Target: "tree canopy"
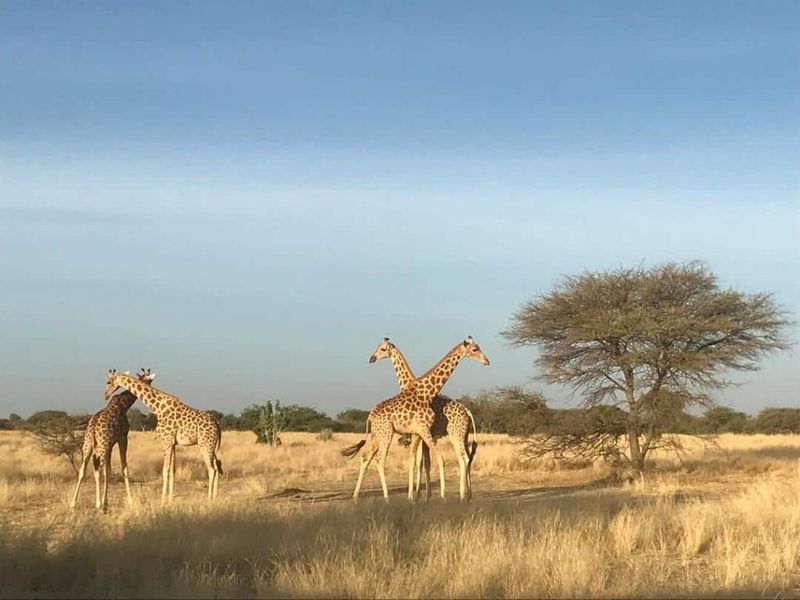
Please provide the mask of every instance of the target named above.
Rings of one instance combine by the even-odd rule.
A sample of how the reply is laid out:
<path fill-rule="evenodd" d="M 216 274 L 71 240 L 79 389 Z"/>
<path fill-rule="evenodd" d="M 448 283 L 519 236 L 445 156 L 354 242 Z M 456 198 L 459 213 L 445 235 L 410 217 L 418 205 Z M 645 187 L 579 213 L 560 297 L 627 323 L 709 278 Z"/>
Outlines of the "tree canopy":
<path fill-rule="evenodd" d="M 26 422 L 26 428 L 34 437 L 44 453 L 58 456 L 63 455 L 68 459 L 73 469 L 77 474 L 85 427 L 88 420 L 86 415 L 71 416 L 62 411 L 52 410 L 45 410 L 33 414 Z"/>
<path fill-rule="evenodd" d="M 630 461 L 641 468 L 647 453 L 661 437 L 664 422 L 691 404 L 708 402 L 708 391 L 730 385 L 729 371 L 757 370 L 759 361 L 765 354 L 790 347 L 784 333 L 791 321 L 769 293 L 747 293 L 721 288 L 715 275 L 701 262 L 680 263 L 669 263 L 651 268 L 624 268 L 565 277 L 553 291 L 523 305 L 513 316 L 510 325 L 503 334 L 513 346 L 535 346 L 539 352 L 536 363 L 545 382 L 570 386 L 582 396 L 584 407 L 607 403 L 623 405 L 628 414 L 627 425 Z"/>

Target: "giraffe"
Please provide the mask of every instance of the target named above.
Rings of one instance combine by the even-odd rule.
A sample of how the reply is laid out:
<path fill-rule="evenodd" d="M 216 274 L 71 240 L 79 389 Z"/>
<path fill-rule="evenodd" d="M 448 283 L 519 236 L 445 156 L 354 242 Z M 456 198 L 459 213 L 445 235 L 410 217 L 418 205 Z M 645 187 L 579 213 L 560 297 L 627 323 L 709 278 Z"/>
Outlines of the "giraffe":
<path fill-rule="evenodd" d="M 219 424 L 210 413 L 189 407 L 177 397 L 149 385 L 145 385 L 125 372 L 108 371 L 105 397 L 109 398 L 118 388 L 123 388 L 137 395 L 157 417 L 156 431 L 161 439 L 164 456 L 162 470 L 162 502 L 167 499 L 172 502 L 173 496 L 176 445 L 187 446 L 198 445 L 207 468 L 208 476 L 208 500 L 217 497 L 218 475 L 223 473 L 220 457 L 221 431 Z"/>
<path fill-rule="evenodd" d="M 469 409 L 462 404 L 449 398 L 437 394 L 433 400 L 431 405 L 435 413 L 434 423 L 431 429 L 431 434 L 434 440 L 447 436 L 458 456 L 461 493 L 463 500 L 465 486 L 467 499 L 471 498 L 471 487 L 470 468 L 477 446 L 476 440 L 468 444 L 470 424 L 476 436 L 474 419 Z M 372 363 L 385 358 L 389 358 L 394 368 L 401 390 L 406 388 L 418 379 L 414 374 L 400 350 L 386 337 L 378 346 L 368 361 Z M 410 458 L 409 497 L 412 497 L 413 478 L 411 473 L 416 471 L 417 481 L 413 493 L 414 498 L 418 495 L 424 464 L 426 476 L 426 490 L 428 498 L 430 497 L 430 456 L 428 447 L 424 444 L 420 445 L 421 439 L 418 435 L 411 435 Z M 422 452 L 418 455 L 417 450 L 418 446 Z"/>
<path fill-rule="evenodd" d="M 394 433 L 409 433 L 418 435 L 429 448 L 439 465 L 440 497 L 445 498 L 444 464 L 441 454 L 437 451 L 431 432 L 435 419 L 435 413 L 431 405 L 432 401 L 444 385 L 461 360 L 466 357 L 488 365 L 489 361 L 476 342 L 471 337 L 455 346 L 435 365 L 416 381 L 398 394 L 377 404 L 368 415 L 366 426 L 366 438 L 351 446 L 340 450 L 343 456 L 352 457 L 359 453 L 362 447 L 369 443 L 369 448 L 361 457 L 360 471 L 352 498 L 357 501 L 364 474 L 371 461 L 377 456 L 376 464 L 383 491 L 384 498 L 388 503 L 388 489 L 386 484 L 384 464 Z M 409 499 L 413 499 L 413 495 L 409 493 Z"/>
<path fill-rule="evenodd" d="M 76 508 L 79 492 L 89 460 L 92 459 L 95 483 L 96 499 L 96 508 L 105 510 L 107 506 L 108 479 L 111 466 L 111 455 L 114 445 L 118 445 L 121 465 L 129 505 L 133 504 L 129 481 L 127 465 L 127 448 L 129 428 L 127 412 L 138 398 L 132 392 L 126 391 L 109 399 L 107 405 L 91 417 L 86 428 L 82 449 L 82 458 L 76 487 L 70 507 Z M 144 384 L 151 384 L 156 375 L 149 370 L 141 369 L 137 378 Z M 101 470 L 103 479 L 102 496 L 100 486 L 100 474 Z"/>

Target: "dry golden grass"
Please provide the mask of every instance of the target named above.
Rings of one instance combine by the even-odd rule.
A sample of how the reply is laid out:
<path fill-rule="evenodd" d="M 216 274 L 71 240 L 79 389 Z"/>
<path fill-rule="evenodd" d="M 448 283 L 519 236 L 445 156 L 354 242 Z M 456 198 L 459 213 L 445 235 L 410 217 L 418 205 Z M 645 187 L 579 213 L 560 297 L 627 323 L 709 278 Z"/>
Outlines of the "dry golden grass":
<path fill-rule="evenodd" d="M 223 458 L 226 473 L 220 484 L 220 501 L 210 505 L 204 500 L 205 472 L 195 448 L 179 448 L 175 503 L 160 506 L 161 448 L 152 433 L 132 433 L 129 455 L 136 504 L 126 508 L 116 460 L 108 514 L 99 513 L 93 508 L 94 481 L 88 476 L 77 511 L 67 509 L 75 481 L 66 460 L 39 455 L 32 439 L 21 433 L 1 432 L 0 443 L 0 595 L 38 597 L 526 597 L 796 596 L 800 582 L 800 436 L 720 436 L 718 450 L 694 446 L 682 464 L 664 454 L 655 471 L 624 486 L 607 486 L 603 467 L 571 471 L 518 463 L 514 443 L 504 436 L 482 436 L 474 469 L 474 502 L 459 505 L 454 454 L 447 448 L 449 500 L 409 505 L 405 499 L 407 449 L 393 445 L 388 469 L 392 498 L 388 507 L 379 499 L 377 475 L 371 468 L 365 483 L 366 497 L 356 506 L 349 500 L 359 463 L 339 457 L 338 450 L 360 436 L 339 434 L 326 443 L 309 434 L 285 434 L 283 446 L 275 449 L 254 445 L 252 433 L 224 433 Z"/>

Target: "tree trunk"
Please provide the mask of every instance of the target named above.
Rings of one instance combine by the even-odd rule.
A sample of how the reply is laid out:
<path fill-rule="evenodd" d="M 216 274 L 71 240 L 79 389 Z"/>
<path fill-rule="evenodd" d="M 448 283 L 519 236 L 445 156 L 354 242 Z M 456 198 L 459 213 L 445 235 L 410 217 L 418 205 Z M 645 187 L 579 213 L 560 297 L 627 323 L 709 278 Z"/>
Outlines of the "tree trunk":
<path fill-rule="evenodd" d="M 639 442 L 639 436 L 638 417 L 639 407 L 635 399 L 634 375 L 633 370 L 627 365 L 622 365 L 626 385 L 625 394 L 629 410 L 628 425 L 628 433 L 630 453 L 630 460 L 635 469 L 642 470 L 644 466 L 644 458 L 642 454 Z"/>
<path fill-rule="evenodd" d="M 628 433 L 630 450 L 630 458 L 633 465 L 636 469 L 641 470 L 644 468 L 644 458 L 640 449 L 638 433 L 634 427 L 629 427 Z"/>

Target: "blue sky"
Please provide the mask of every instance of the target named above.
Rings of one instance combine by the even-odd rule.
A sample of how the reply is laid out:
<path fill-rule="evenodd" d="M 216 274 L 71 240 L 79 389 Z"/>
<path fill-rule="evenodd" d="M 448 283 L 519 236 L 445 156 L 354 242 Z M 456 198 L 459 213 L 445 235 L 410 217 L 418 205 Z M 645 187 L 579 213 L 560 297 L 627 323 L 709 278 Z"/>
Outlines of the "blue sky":
<path fill-rule="evenodd" d="M 705 259 L 724 284 L 748 291 L 769 290 L 796 315 L 800 306 L 800 208 L 798 168 L 800 133 L 800 5 L 793 3 L 270 3 L 0 3 L 0 331 L 0 414 L 54 407 L 92 411 L 101 406 L 105 370 L 150 367 L 159 372 L 157 384 L 199 407 L 232 412 L 267 397 L 313 405 L 332 414 L 347 407 L 367 408 L 396 391 L 389 363 L 367 364 L 367 358 L 383 335 L 391 336 L 419 372 L 466 335 L 474 335 L 493 365 L 463 364 L 444 390 L 453 397 L 502 383 L 542 388 L 557 406 L 569 403 L 569 392 L 536 383 L 532 350 L 510 350 L 499 335 L 514 310 L 533 295 L 551 290 L 562 274 L 671 260 Z M 720 401 L 752 413 L 765 406 L 795 406 L 800 382 L 795 354 L 765 360 L 762 372 L 736 377 L 743 384 L 718 396 Z"/>

